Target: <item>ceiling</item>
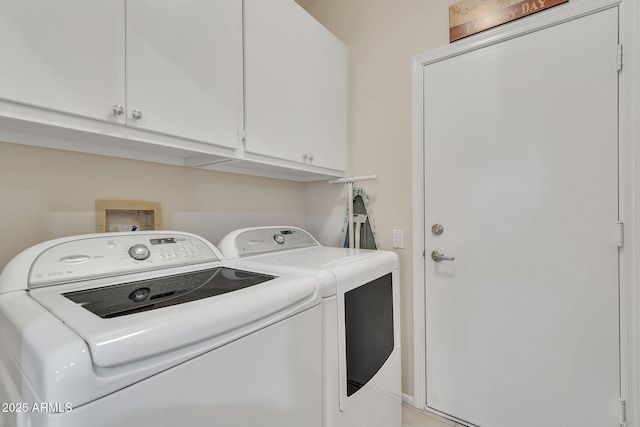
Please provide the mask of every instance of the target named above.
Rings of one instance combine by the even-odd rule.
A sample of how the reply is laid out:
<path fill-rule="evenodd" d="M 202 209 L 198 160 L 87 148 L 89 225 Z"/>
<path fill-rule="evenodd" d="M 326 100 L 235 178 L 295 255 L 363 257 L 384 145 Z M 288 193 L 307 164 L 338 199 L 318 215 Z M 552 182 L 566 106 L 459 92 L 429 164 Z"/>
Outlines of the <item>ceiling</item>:
<path fill-rule="evenodd" d="M 316 1 L 318 0 L 295 0 L 298 4 L 304 8 L 308 7 L 310 5 Z"/>

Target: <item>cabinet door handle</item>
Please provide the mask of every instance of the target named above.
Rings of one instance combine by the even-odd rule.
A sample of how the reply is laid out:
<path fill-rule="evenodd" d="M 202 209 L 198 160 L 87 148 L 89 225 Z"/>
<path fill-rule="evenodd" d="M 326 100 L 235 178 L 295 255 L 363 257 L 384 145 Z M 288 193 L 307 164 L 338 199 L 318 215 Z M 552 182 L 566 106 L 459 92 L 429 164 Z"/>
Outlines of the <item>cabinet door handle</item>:
<path fill-rule="evenodd" d="M 315 160 L 314 159 L 314 157 L 311 153 L 311 155 L 307 153 L 306 152 L 303 156 L 303 160 L 308 161 L 306 160 L 311 161 Z"/>
<path fill-rule="evenodd" d="M 313 161 L 314 159 L 314 155 L 309 155 L 309 161 Z"/>
<path fill-rule="evenodd" d="M 140 120 L 143 116 L 141 111 L 136 109 L 134 110 L 132 110 L 132 117 L 137 120 Z"/>
<path fill-rule="evenodd" d="M 123 106 L 117 104 L 112 107 L 112 109 L 113 113 L 117 116 L 124 114 L 124 110 Z"/>

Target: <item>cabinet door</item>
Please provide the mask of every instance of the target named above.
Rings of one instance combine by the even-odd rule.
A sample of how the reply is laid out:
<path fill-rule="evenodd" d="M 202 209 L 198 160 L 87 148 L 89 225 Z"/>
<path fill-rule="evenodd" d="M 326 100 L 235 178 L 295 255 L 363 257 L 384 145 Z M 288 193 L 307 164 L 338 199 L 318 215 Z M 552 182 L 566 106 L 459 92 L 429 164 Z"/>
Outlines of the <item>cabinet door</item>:
<path fill-rule="evenodd" d="M 245 87 L 247 140 L 245 149 L 249 152 L 342 171 L 346 170 L 347 99 L 347 47 L 292 0 L 245 0 Z"/>
<path fill-rule="evenodd" d="M 235 148 L 237 143 L 242 111 L 242 1 L 218 0 L 183 0 L 179 2 L 160 2 L 153 0 L 127 0 L 126 62 L 127 66 L 127 125 L 194 140 Z M 134 110 L 140 111 L 141 118 L 135 119 L 132 114 Z"/>
<path fill-rule="evenodd" d="M 124 103 L 124 2 L 111 0 L 59 0 L 54 2 L 45 0 L 3 0 L 0 4 L 0 56 L 2 63 L 0 70 L 0 98 L 57 111 L 103 120 L 116 121 L 124 119 L 113 114 L 112 106 Z"/>
<path fill-rule="evenodd" d="M 308 150 L 313 157 L 312 165 L 319 166 L 345 171 L 347 166 L 347 47 L 325 28 L 309 15 L 307 29 L 307 43 L 308 47 L 306 77 L 307 75 L 306 98 L 308 107 L 306 121 L 306 135 L 308 139 Z"/>
<path fill-rule="evenodd" d="M 246 151 L 282 159 L 302 162 L 307 149 L 305 124 L 307 115 L 306 72 L 306 42 L 305 38 L 306 12 L 292 0 L 245 0 L 245 102 L 245 123 L 247 134 Z"/>

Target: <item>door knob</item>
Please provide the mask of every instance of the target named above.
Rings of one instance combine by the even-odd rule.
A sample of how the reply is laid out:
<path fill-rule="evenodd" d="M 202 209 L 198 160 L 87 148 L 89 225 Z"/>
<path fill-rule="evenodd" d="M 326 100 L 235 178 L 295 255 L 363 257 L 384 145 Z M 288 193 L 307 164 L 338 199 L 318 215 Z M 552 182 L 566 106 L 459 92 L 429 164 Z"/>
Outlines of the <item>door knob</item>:
<path fill-rule="evenodd" d="M 435 262 L 448 261 L 454 261 L 455 257 L 448 257 L 444 256 L 444 253 L 440 250 L 435 250 L 431 252 L 431 257 Z"/>
<path fill-rule="evenodd" d="M 441 235 L 443 232 L 443 226 L 440 224 L 434 224 L 431 229 L 433 234 L 436 235 Z"/>
<path fill-rule="evenodd" d="M 134 110 L 132 110 L 132 117 L 137 120 L 143 119 L 142 118 L 143 116 L 141 111 L 136 109 Z"/>

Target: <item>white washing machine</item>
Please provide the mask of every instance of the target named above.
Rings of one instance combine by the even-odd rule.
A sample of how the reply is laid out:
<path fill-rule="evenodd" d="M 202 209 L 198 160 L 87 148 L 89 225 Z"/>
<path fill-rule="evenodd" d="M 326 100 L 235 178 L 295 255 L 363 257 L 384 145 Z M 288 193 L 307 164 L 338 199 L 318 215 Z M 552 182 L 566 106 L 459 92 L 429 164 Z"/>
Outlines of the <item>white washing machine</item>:
<path fill-rule="evenodd" d="M 223 238 L 218 247 L 228 259 L 239 259 L 255 268 L 263 268 L 275 272 L 305 274 L 314 279 L 322 289 L 323 338 L 323 427 L 401 427 L 401 359 L 400 354 L 398 257 L 394 252 L 323 247 L 306 231 L 293 227 L 261 227 L 236 230 Z"/>
<path fill-rule="evenodd" d="M 101 233 L 65 238 L 38 244 L 15 257 L 0 274 L 0 405 L 0 426 L 65 427 L 119 427 L 196 426 L 245 427 L 250 426 L 293 427 L 321 425 L 321 294 L 311 278 L 244 266 L 242 261 L 225 262 L 215 247 L 196 235 L 174 232 Z"/>

